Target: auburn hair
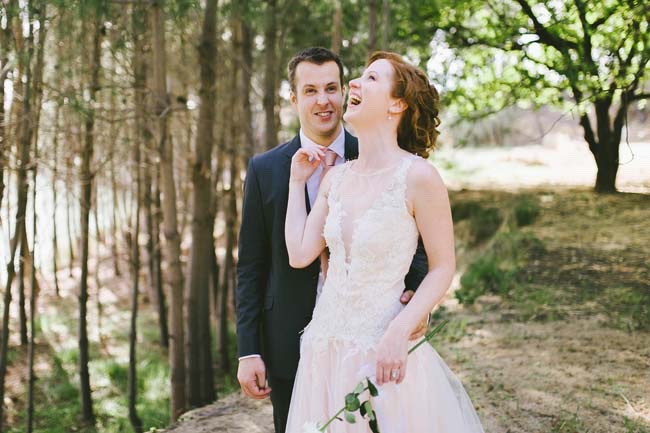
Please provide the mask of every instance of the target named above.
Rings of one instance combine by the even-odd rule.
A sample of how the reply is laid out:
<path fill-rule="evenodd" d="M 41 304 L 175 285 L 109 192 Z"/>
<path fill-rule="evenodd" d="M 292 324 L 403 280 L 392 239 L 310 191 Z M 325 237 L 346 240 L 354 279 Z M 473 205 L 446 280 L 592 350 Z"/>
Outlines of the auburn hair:
<path fill-rule="evenodd" d="M 369 56 L 366 67 L 377 60 L 384 59 L 390 62 L 394 70 L 394 80 L 392 92 L 392 97 L 401 99 L 406 103 L 407 107 L 403 113 L 398 126 L 397 139 L 399 147 L 414 154 L 427 158 L 430 152 L 436 148 L 436 143 L 439 132 L 436 128 L 440 125 L 439 111 L 440 101 L 438 92 L 434 86 L 430 84 L 427 76 L 422 70 L 406 62 L 400 55 L 390 52 L 378 51 Z"/>

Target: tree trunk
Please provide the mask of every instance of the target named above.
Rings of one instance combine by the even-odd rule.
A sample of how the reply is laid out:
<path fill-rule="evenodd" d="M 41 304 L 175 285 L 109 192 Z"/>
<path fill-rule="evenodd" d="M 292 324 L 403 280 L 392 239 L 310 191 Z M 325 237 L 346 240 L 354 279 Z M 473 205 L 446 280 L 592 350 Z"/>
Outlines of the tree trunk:
<path fill-rule="evenodd" d="M 73 230 L 73 225 L 72 221 L 73 215 L 72 207 L 73 169 L 72 159 L 69 154 L 66 157 L 66 199 L 66 219 L 68 239 L 69 261 L 68 266 L 69 272 L 69 276 L 73 278 L 73 269 L 75 260 L 74 243 L 75 234 Z"/>
<path fill-rule="evenodd" d="M 211 255 L 214 218 L 211 213 L 212 203 L 211 159 L 214 140 L 214 124 L 216 109 L 216 36 L 217 0 L 207 0 L 199 51 L 200 77 L 201 81 L 199 92 L 201 100 L 192 171 L 193 194 L 192 207 L 192 236 L 187 293 L 187 340 L 188 402 L 191 407 L 197 407 L 212 402 L 216 397 L 213 380 L 209 306 Z"/>
<path fill-rule="evenodd" d="M 37 188 L 37 164 L 34 164 L 32 174 L 32 181 L 33 185 L 32 196 L 32 232 L 33 236 L 32 250 L 30 292 L 30 334 L 28 350 L 28 398 L 27 421 L 27 433 L 33 433 L 34 411 L 34 386 L 35 382 L 34 367 L 34 357 L 36 302 L 37 290 L 35 258 L 37 235 L 36 192 Z M 45 21 L 47 3 L 44 2 L 38 6 L 39 14 L 39 35 L 37 61 L 35 71 L 35 100 L 37 101 L 38 111 L 40 113 L 42 90 L 42 79 L 44 59 L 45 37 L 46 28 Z M 38 162 L 38 144 L 37 135 L 35 132 L 34 147 L 34 160 Z M 39 123 L 37 119 L 35 128 L 38 128 Z M 23 242 L 27 243 L 26 238 Z"/>
<path fill-rule="evenodd" d="M 94 151 L 94 129 L 95 123 L 94 108 L 91 104 L 85 113 L 84 132 L 84 142 L 81 155 L 80 180 L 80 203 L 81 251 L 81 275 L 79 297 L 79 365 L 81 409 L 83 422 L 92 425 L 95 421 L 88 368 L 89 358 L 87 327 L 88 273 L 89 245 L 89 228 L 93 183 L 93 174 L 90 169 Z M 98 8 L 91 24 L 93 28 L 90 62 L 90 81 L 88 87 L 89 98 L 91 102 L 95 100 L 96 93 L 99 87 L 99 78 L 101 54 L 102 18 Z"/>
<path fill-rule="evenodd" d="M 11 43 L 11 30 L 8 24 L 5 29 L 0 29 L 0 209 L 1 207 L 5 187 L 4 178 L 4 169 L 7 163 L 6 153 L 8 153 L 8 141 L 6 135 L 6 119 L 4 106 L 5 100 L 4 83 L 10 70 L 8 63 L 9 59 L 9 55 L 12 51 L 10 47 Z M 11 15 L 6 19 L 11 22 Z M 10 8 L 4 9 L 9 12 Z"/>
<path fill-rule="evenodd" d="M 264 44 L 264 89 L 263 104 L 265 116 L 265 145 L 267 149 L 274 148 L 277 144 L 276 111 L 277 89 L 276 91 L 277 57 L 277 37 L 276 0 L 267 0 L 267 6 L 265 23 Z"/>
<path fill-rule="evenodd" d="M 596 115 L 596 132 L 594 132 L 591 121 L 586 113 L 581 116 L 580 123 L 583 128 L 584 136 L 595 159 L 597 167 L 597 174 L 594 188 L 596 192 L 603 193 L 612 193 L 616 192 L 616 180 L 619 164 L 619 148 L 624 116 L 627 109 L 627 104 L 623 102 L 612 125 L 609 112 L 611 107 L 612 97 L 610 95 L 594 103 Z"/>
<path fill-rule="evenodd" d="M 236 103 L 237 85 L 239 81 L 239 65 L 233 64 L 230 73 L 230 89 L 228 106 L 237 108 L 229 111 L 226 123 L 229 127 L 229 133 L 227 139 L 227 148 L 229 187 L 224 189 L 226 228 L 226 243 L 223 276 L 221 284 L 219 334 L 220 368 L 225 373 L 229 373 L 231 368 L 229 355 L 230 351 L 228 333 L 228 308 L 231 289 L 231 281 L 234 270 L 234 254 L 235 240 L 233 234 L 233 229 L 236 224 L 236 216 L 237 212 L 236 203 L 237 180 L 239 176 L 238 165 L 239 158 L 238 150 L 241 146 L 241 121 L 242 115 L 241 106 Z M 238 52 L 240 42 L 235 31 L 233 39 L 233 51 Z"/>
<path fill-rule="evenodd" d="M 143 425 L 141 420 L 138 415 L 136 407 L 137 397 L 137 359 L 136 354 L 137 332 L 138 298 L 140 264 L 139 237 L 140 221 L 141 199 L 142 196 L 141 187 L 140 147 L 144 137 L 142 133 L 136 135 L 134 146 L 134 171 L 136 178 L 136 189 L 135 200 L 136 204 L 135 219 L 130 239 L 132 283 L 133 287 L 131 305 L 131 314 L 129 340 L 128 397 L 128 412 L 129 420 L 135 432 L 138 433 L 143 433 Z M 140 14 L 134 13 L 133 18 L 134 29 L 142 22 L 144 17 Z M 136 124 L 143 124 L 144 120 L 143 118 L 136 119 Z M 144 111 L 137 113 L 136 117 L 143 117 Z M 138 75 L 138 66 L 136 61 L 136 78 Z"/>
<path fill-rule="evenodd" d="M 53 172 L 52 177 L 52 192 L 53 202 L 52 221 L 56 222 L 56 212 L 58 201 L 57 190 L 58 168 L 58 147 L 60 111 L 61 106 L 57 102 L 57 106 L 55 112 L 55 120 L 53 142 L 53 159 L 54 163 L 52 168 Z M 55 223 L 53 229 L 52 249 L 53 265 L 53 274 L 56 296 L 60 298 L 60 290 L 58 278 L 58 257 L 59 251 L 58 246 L 57 227 Z"/>
<path fill-rule="evenodd" d="M 333 20 L 332 33 L 332 37 L 331 48 L 334 53 L 340 55 L 342 43 L 342 9 L 341 0 L 335 0 Z"/>
<path fill-rule="evenodd" d="M 21 242 L 18 279 L 18 294 L 19 300 L 18 304 L 19 316 L 19 326 L 20 342 L 21 346 L 26 346 L 28 343 L 27 328 L 27 317 L 25 307 L 25 277 L 26 267 L 29 263 L 29 246 L 27 240 L 26 228 L 23 224 L 23 230 L 21 234 L 22 239 Z"/>
<path fill-rule="evenodd" d="M 368 54 L 372 53 L 376 50 L 377 40 L 377 0 L 368 0 Z"/>
<path fill-rule="evenodd" d="M 23 53 L 20 57 L 21 63 L 19 70 L 25 72 L 24 83 L 24 90 L 21 116 L 16 137 L 19 141 L 20 157 L 18 162 L 17 185 L 18 197 L 15 232 L 11 242 L 9 262 L 7 266 L 7 281 L 5 287 L 4 305 L 2 329 L 2 339 L 0 347 L 0 431 L 3 431 L 5 379 L 7 364 L 10 304 L 12 297 L 11 292 L 12 282 L 15 275 L 14 260 L 18 245 L 24 242 L 25 220 L 28 192 L 27 172 L 31 163 L 30 155 L 31 133 L 31 114 L 32 84 L 31 63 L 33 55 L 33 31 L 29 15 L 28 15 L 28 34 L 19 49 Z M 31 15 L 32 10 L 30 6 L 27 13 Z M 22 75 L 18 81 L 23 82 Z"/>
<path fill-rule="evenodd" d="M 170 349 L 169 353 L 171 374 L 171 418 L 174 422 L 186 408 L 184 352 L 183 317 L 183 278 L 180 260 L 180 238 L 178 232 L 176 201 L 176 188 L 174 180 L 173 161 L 173 146 L 169 139 L 167 128 L 167 123 L 169 112 L 169 100 L 166 89 L 166 72 L 164 18 L 162 0 L 158 0 L 151 3 L 150 12 L 152 34 L 153 64 L 153 96 L 155 100 L 155 114 L 157 118 L 156 131 L 156 139 L 160 155 L 160 161 L 162 192 L 164 200 L 162 205 L 167 262 L 168 266 L 168 277 L 171 288 L 170 317 Z"/>
<path fill-rule="evenodd" d="M 250 99 L 252 75 L 253 71 L 253 60 L 252 55 L 253 51 L 251 34 L 252 32 L 248 19 L 239 19 L 240 37 L 240 52 L 238 55 L 242 63 L 240 70 L 239 94 L 242 107 L 242 128 L 244 136 L 243 143 L 244 152 L 242 152 L 243 162 L 244 167 L 248 167 L 248 160 L 253 156 L 256 151 L 256 147 L 252 121 L 252 112 Z M 248 0 L 241 0 L 240 5 L 243 17 L 247 16 L 250 7 Z"/>
<path fill-rule="evenodd" d="M 390 25 L 390 0 L 383 0 L 383 8 L 382 13 L 383 17 L 382 22 L 383 26 L 382 29 L 382 44 L 381 46 L 382 50 L 388 50 L 389 45 Z"/>
<path fill-rule="evenodd" d="M 159 335 L 161 347 L 168 347 L 168 341 L 167 318 L 164 293 L 162 289 L 160 257 L 159 227 L 158 216 L 153 214 L 152 181 L 151 171 L 155 165 L 153 154 L 156 150 L 153 142 L 150 128 L 146 118 L 146 103 L 145 96 L 147 92 L 147 85 L 146 81 L 149 69 L 150 51 L 146 42 L 150 35 L 144 8 L 140 8 L 134 13 L 133 22 L 134 42 L 135 48 L 133 61 L 135 77 L 134 81 L 136 114 L 136 134 L 142 142 L 143 148 L 147 150 L 145 160 L 144 174 L 143 197 L 145 220 L 145 225 L 147 229 L 147 244 L 149 283 L 149 296 L 153 301 L 157 308 L 159 319 Z"/>
<path fill-rule="evenodd" d="M 160 238 L 161 210 L 160 187 L 160 173 L 157 164 L 155 170 L 155 184 L 153 192 L 152 233 L 153 245 L 152 244 L 154 258 L 153 267 L 153 275 L 155 279 L 154 283 L 158 301 L 157 305 L 158 309 L 161 347 L 169 347 L 168 317 L 166 295 L 163 289 L 162 279 L 162 270 L 161 266 L 162 260 Z"/>
<path fill-rule="evenodd" d="M 31 259 L 31 266 L 30 297 L 30 333 L 28 347 L 28 388 L 27 429 L 27 433 L 33 433 L 34 411 L 34 387 L 35 383 L 34 366 L 34 354 L 35 334 L 36 330 L 35 325 L 37 286 L 36 288 L 36 273 L 35 260 Z M 37 165 L 35 164 L 32 170 L 32 180 L 33 185 L 32 194 L 32 201 L 33 205 L 32 212 L 32 231 L 33 235 L 32 246 L 32 252 L 36 252 L 37 231 L 36 224 L 37 220 L 36 209 L 36 195 Z M 43 49 L 44 38 L 40 36 L 45 33 L 45 22 L 44 18 L 46 5 L 42 5 L 39 33 L 39 49 Z M 34 147 L 34 159 L 38 161 L 37 143 L 35 140 Z M 23 241 L 27 244 L 26 235 Z"/>

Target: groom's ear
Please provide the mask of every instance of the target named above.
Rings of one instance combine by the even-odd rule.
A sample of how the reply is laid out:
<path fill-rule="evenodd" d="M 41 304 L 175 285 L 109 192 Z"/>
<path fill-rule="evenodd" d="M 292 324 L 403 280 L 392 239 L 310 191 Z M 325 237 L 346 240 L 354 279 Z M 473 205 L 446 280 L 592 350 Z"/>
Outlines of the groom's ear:
<path fill-rule="evenodd" d="M 294 91 L 290 91 L 290 103 L 294 106 L 296 106 L 297 102 L 297 97 Z"/>

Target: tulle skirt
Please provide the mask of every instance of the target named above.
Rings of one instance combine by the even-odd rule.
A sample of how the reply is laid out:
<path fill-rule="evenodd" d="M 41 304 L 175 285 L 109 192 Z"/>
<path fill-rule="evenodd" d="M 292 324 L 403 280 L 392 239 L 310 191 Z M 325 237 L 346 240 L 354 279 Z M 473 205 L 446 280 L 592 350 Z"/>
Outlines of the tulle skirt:
<path fill-rule="evenodd" d="M 428 343 L 419 347 L 408 357 L 405 378 L 399 386 L 392 382 L 378 387 L 379 396 L 371 399 L 377 418 L 379 428 L 382 433 L 484 433 L 481 423 L 463 386 L 434 349 Z M 359 349 L 352 342 L 330 339 L 325 342 L 313 343 L 307 340 L 302 342 L 301 356 L 293 391 L 286 433 L 302 433 L 304 424 L 317 422 L 321 425 L 345 405 L 345 395 L 353 391 L 358 382 L 368 376 L 375 382 L 375 352 L 371 349 L 367 350 Z M 371 433 L 368 422 L 360 418 L 357 411 L 355 424 L 336 420 L 326 428 L 328 433 Z M 362 402 L 368 398 L 367 391 L 359 397 Z"/>

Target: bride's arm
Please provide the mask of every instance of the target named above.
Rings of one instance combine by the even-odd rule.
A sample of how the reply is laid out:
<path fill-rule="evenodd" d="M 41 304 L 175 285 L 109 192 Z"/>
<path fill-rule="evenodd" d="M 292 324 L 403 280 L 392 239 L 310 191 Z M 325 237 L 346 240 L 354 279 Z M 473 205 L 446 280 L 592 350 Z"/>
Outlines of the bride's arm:
<path fill-rule="evenodd" d="M 308 266 L 318 257 L 325 247 L 325 243 L 322 234 L 328 208 L 327 204 L 326 193 L 329 189 L 329 172 L 321 183 L 317 197 L 311 212 L 307 215 L 305 199 L 305 186 L 307 181 L 320 162 L 318 149 L 300 149 L 293 157 L 292 162 L 287 211 L 285 223 L 285 238 L 290 265 L 295 268 L 303 268 Z M 312 162 L 308 161 L 311 156 Z"/>
<path fill-rule="evenodd" d="M 390 369 L 400 368 L 400 377 L 398 383 L 404 378 L 408 337 L 422 319 L 427 316 L 435 305 L 439 303 L 449 289 L 455 270 L 455 261 L 453 227 L 450 205 L 446 188 L 435 168 L 427 162 L 418 160 L 413 163 L 407 179 L 408 196 L 419 232 L 422 238 L 428 259 L 428 272 L 411 300 L 391 323 L 383 338 L 378 351 L 378 364 L 377 379 L 379 383 L 390 381 Z"/>

